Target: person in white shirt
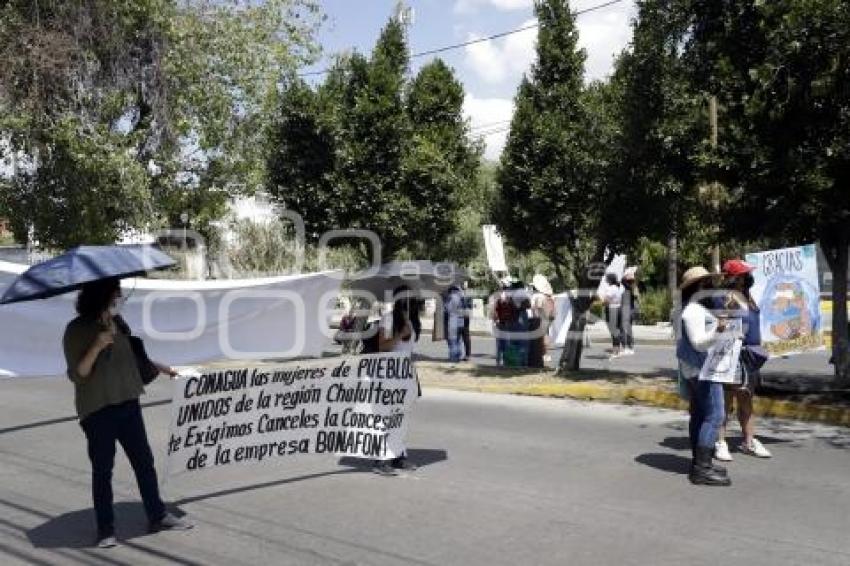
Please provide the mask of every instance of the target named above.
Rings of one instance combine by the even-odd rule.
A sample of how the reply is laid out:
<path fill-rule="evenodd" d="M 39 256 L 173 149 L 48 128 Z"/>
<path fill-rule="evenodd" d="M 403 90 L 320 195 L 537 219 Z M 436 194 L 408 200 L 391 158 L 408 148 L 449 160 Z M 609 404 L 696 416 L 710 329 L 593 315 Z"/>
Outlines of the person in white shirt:
<path fill-rule="evenodd" d="M 616 274 L 612 273 L 606 273 L 605 280 L 606 285 L 602 291 L 601 298 L 605 306 L 605 315 L 609 330 L 611 334 L 613 350 L 611 357 L 614 358 L 619 356 L 623 353 L 622 346 L 622 340 L 620 319 L 622 308 L 623 287 L 621 286 Z"/>
<path fill-rule="evenodd" d="M 716 442 L 725 417 L 724 392 L 722 383 L 698 379 L 709 349 L 719 338 L 725 326 L 710 310 L 714 297 L 712 293 L 713 286 L 711 274 L 702 267 L 694 267 L 685 272 L 680 289 L 684 308 L 681 314 L 679 335 L 676 352 L 681 376 L 688 384 L 690 403 L 689 435 L 693 456 L 689 479 L 692 484 L 722 486 L 732 485 L 724 468 L 714 465 L 712 459 Z"/>

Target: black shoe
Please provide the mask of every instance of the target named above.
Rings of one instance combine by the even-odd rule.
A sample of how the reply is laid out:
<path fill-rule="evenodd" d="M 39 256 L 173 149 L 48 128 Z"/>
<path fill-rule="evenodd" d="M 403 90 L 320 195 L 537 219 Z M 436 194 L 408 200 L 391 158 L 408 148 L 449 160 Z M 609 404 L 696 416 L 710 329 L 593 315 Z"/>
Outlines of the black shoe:
<path fill-rule="evenodd" d="M 713 447 L 698 447 L 696 450 L 695 459 L 689 475 L 689 480 L 696 485 L 727 486 L 731 485 L 731 480 L 727 477 L 717 472 L 712 465 L 712 461 Z"/>
<path fill-rule="evenodd" d="M 178 517 L 170 513 L 166 513 L 160 520 L 149 523 L 149 533 L 155 533 L 164 530 L 173 530 L 178 531 L 189 530 L 193 528 L 194 524 L 183 518 Z"/>
<path fill-rule="evenodd" d="M 414 471 L 419 468 L 416 464 L 409 460 L 406 456 L 402 456 L 392 460 L 392 467 L 396 469 L 408 471 Z"/>
<path fill-rule="evenodd" d="M 728 475 L 727 469 L 723 466 L 716 464 L 712 457 L 712 469 L 718 474 L 724 477 Z M 694 464 L 696 461 L 696 454 L 694 449 L 692 449 L 692 462 L 691 471 L 693 471 Z"/>
<path fill-rule="evenodd" d="M 393 466 L 392 461 L 385 460 L 383 461 L 376 461 L 372 471 L 376 473 L 383 476 L 397 476 L 398 472 Z"/>

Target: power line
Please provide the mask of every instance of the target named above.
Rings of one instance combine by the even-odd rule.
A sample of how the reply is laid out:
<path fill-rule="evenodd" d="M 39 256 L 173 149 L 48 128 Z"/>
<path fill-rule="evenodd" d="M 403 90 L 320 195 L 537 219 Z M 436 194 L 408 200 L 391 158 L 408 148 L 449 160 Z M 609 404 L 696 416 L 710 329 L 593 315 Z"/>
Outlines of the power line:
<path fill-rule="evenodd" d="M 502 120 L 494 122 L 483 124 L 476 125 L 471 127 L 470 130 L 484 130 L 490 128 L 494 126 L 498 126 L 509 123 L 512 119 L 505 119 L 507 120 Z"/>
<path fill-rule="evenodd" d="M 535 23 L 528 26 L 468 41 L 428 50 L 411 54 L 410 58 L 417 58 L 465 47 L 475 44 L 511 35 L 539 27 L 539 23 Z M 609 1 L 574 12 L 575 17 L 606 8 L 624 1 L 625 0 L 609 0 Z M 327 68 L 326 69 L 298 74 L 299 77 L 317 76 L 328 73 L 331 69 Z"/>

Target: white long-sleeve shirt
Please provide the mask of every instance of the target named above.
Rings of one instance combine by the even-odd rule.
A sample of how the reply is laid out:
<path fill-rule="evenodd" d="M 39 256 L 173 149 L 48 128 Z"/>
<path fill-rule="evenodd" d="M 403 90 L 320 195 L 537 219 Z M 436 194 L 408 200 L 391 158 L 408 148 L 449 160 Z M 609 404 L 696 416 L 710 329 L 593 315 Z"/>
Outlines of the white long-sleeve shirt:
<path fill-rule="evenodd" d="M 687 332 L 687 336 L 693 348 L 701 352 L 706 352 L 712 346 L 719 336 L 718 327 L 719 321 L 711 312 L 702 305 L 697 302 L 690 302 L 685 308 L 682 314 L 682 322 Z"/>

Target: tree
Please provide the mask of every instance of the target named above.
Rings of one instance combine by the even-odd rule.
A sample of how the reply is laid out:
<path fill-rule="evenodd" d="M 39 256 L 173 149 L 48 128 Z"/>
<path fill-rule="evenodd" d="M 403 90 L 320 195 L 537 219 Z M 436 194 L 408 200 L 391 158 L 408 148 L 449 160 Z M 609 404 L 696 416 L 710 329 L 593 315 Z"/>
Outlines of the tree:
<path fill-rule="evenodd" d="M 611 132 L 608 92 L 603 85 L 595 85 L 589 89 L 583 88 L 584 52 L 578 46 L 578 31 L 567 0 L 538 0 L 534 8 L 539 24 L 537 57 L 529 75 L 523 78 L 515 98 L 515 110 L 497 178 L 499 197 L 492 214 L 500 229 L 515 247 L 522 251 L 540 250 L 549 257 L 560 280 L 570 280 L 582 290 L 595 289 L 598 281 L 590 267 L 591 262 L 602 260 L 607 246 L 603 238 L 598 237 L 603 223 L 602 213 L 609 195 L 608 184 Z M 571 299 L 574 316 L 568 341 L 561 359 L 560 372 L 578 368 L 581 356 L 582 336 L 592 298 L 588 292 Z"/>
<path fill-rule="evenodd" d="M 699 149 L 707 138 L 708 130 L 704 113 L 704 97 L 693 93 L 687 80 L 681 47 L 687 30 L 687 21 L 671 0 L 644 0 L 637 3 L 637 17 L 633 23 L 633 38 L 629 49 L 618 58 L 613 79 L 619 94 L 617 122 L 620 126 L 616 156 L 615 181 L 621 198 L 614 200 L 613 216 L 623 218 L 640 218 L 641 236 L 667 241 L 668 267 L 667 280 L 671 297 L 677 297 L 677 270 L 679 234 L 688 233 L 690 240 L 699 230 L 700 221 L 714 220 L 696 213 L 700 205 L 696 190 L 701 172 L 697 158 Z M 621 248 L 638 241 L 633 227 L 627 223 L 614 223 L 621 231 Z"/>
<path fill-rule="evenodd" d="M 246 182 L 250 190 L 258 176 L 261 132 L 258 126 L 271 109 L 269 101 L 283 72 L 312 55 L 316 5 L 310 0 L 271 0 L 261 3 L 222 3 L 209 0 L 133 0 L 118 3 L 105 0 L 86 0 L 80 2 L 11 0 L 0 9 L 0 137 L 9 141 L 8 155 L 23 156 L 26 167 L 17 168 L 12 195 L 3 202 L 5 214 L 15 218 L 18 226 L 30 226 L 44 245 L 69 245 L 49 222 L 68 209 L 92 221 L 103 219 L 109 226 L 81 226 L 73 242 L 93 241 L 142 219 L 149 228 L 180 212 L 163 209 L 161 204 L 181 201 L 163 194 L 165 190 L 239 191 Z M 140 166 L 150 186 L 158 190 L 157 199 L 149 195 L 143 218 L 128 204 L 136 202 L 136 187 L 110 184 L 110 174 L 86 179 L 106 186 L 75 186 L 76 164 L 89 158 L 102 163 L 100 152 L 107 147 L 113 154 L 109 160 L 118 163 L 128 154 Z M 104 215 L 78 206 L 97 207 L 98 199 L 76 198 L 70 188 L 80 191 L 118 191 L 117 203 L 129 203 Z M 50 199 L 40 197 L 54 180 L 70 189 Z M 48 163 L 54 153 L 75 157 L 52 162 L 50 174 L 33 172 Z M 84 141 L 92 136 L 104 141 L 99 147 Z M 78 137 L 65 135 L 71 123 Z M 204 186 L 214 178 L 217 186 Z M 195 219 L 205 215 L 193 210 Z M 65 150 L 52 144 L 65 143 Z"/>
<path fill-rule="evenodd" d="M 784 238 L 793 243 L 817 240 L 823 248 L 833 274 L 833 351 L 837 379 L 850 379 L 850 346 L 846 305 L 848 260 L 850 249 L 850 64 L 850 6 L 840 0 L 824 0 L 720 3 L 693 0 L 690 8 L 694 23 L 692 39 L 688 48 L 697 64 L 696 83 L 721 95 L 724 119 L 734 125 L 713 160 L 730 190 L 727 231 L 736 234 L 755 232 Z"/>
<path fill-rule="evenodd" d="M 281 94 L 278 113 L 268 145 L 269 190 L 278 202 L 302 215 L 313 240 L 329 229 L 354 228 L 372 230 L 381 239 L 383 260 L 411 254 L 431 254 L 456 230 L 456 213 L 462 188 L 474 183 L 481 148 L 467 140 L 467 125 L 462 116 L 463 88 L 443 61 L 429 62 L 409 84 L 406 77 L 408 58 L 402 24 L 392 18 L 383 30 L 369 59 L 358 53 L 339 58 L 324 83 L 314 91 L 298 80 L 288 81 Z M 343 238 L 333 243 L 346 244 Z"/>
<path fill-rule="evenodd" d="M 464 197 L 477 182 L 476 176 L 482 152 L 481 144 L 470 142 L 468 125 L 462 111 L 464 96 L 463 88 L 451 69 L 439 58 L 423 66 L 407 88 L 406 106 L 413 133 L 411 145 L 404 159 L 402 189 L 413 205 L 408 227 L 412 235 L 427 234 L 427 238 L 419 237 L 407 247 L 416 255 L 429 256 L 431 252 L 445 253 L 452 235 L 458 231 L 461 220 L 458 214 L 464 204 Z"/>
<path fill-rule="evenodd" d="M 267 188 L 269 194 L 286 208 L 299 212 L 305 224 L 306 236 L 312 241 L 316 241 L 325 231 L 339 227 L 339 217 L 343 210 L 338 195 L 335 191 L 334 160 L 335 142 L 332 127 L 320 104 L 319 96 L 299 78 L 291 78 L 286 81 L 281 92 L 278 113 L 270 127 L 267 166 L 268 179 Z"/>

